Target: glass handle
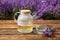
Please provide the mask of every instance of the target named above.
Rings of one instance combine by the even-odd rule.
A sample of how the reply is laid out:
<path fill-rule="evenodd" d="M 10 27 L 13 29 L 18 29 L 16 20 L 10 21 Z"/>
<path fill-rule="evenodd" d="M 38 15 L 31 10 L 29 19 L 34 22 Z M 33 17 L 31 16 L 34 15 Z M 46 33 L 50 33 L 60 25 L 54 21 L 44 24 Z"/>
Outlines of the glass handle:
<path fill-rule="evenodd" d="M 20 12 L 16 12 L 14 16 L 14 21 L 17 22 L 16 15 L 19 14 L 20 14 Z"/>

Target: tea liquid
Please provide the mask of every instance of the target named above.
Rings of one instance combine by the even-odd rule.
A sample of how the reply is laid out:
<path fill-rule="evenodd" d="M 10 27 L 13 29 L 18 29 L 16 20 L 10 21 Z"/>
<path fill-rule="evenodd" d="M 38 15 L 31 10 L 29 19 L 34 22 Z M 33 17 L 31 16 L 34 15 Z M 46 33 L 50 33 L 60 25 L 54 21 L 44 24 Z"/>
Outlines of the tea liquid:
<path fill-rule="evenodd" d="M 29 25 L 31 26 L 18 26 L 18 31 L 22 33 L 29 33 L 33 31 L 33 26 Z"/>

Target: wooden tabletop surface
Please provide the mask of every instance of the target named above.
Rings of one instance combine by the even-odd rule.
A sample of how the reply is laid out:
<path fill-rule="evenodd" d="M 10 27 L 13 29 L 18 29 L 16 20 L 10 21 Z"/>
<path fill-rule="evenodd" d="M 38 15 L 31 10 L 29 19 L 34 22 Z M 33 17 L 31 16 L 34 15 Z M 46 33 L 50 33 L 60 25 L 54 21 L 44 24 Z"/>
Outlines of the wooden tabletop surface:
<path fill-rule="evenodd" d="M 29 34 L 23 34 L 17 31 L 17 26 L 16 22 L 13 21 L 15 20 L 0 20 L 0 40 L 60 40 L 60 20 L 44 20 L 46 21 L 42 20 L 35 20 L 33 23 L 41 25 L 49 25 L 50 27 L 55 26 L 56 27 L 56 31 L 53 33 L 56 34 L 52 37 L 48 37 L 36 34 L 31 33 Z"/>

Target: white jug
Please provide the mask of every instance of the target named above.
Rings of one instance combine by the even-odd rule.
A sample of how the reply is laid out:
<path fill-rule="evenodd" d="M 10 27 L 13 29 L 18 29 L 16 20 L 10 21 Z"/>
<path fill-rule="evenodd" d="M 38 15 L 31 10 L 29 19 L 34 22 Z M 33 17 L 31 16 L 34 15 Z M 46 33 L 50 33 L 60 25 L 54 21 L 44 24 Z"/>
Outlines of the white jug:
<path fill-rule="evenodd" d="M 20 13 L 20 16 L 19 14 L 17 21 L 14 16 L 14 19 L 17 23 L 18 27 L 18 31 L 22 33 L 29 33 L 33 31 L 32 20 L 33 20 L 33 16 L 31 15 L 31 11 L 26 9 L 22 10 L 19 11 L 21 12 L 16 12 L 15 15 L 18 13 Z"/>

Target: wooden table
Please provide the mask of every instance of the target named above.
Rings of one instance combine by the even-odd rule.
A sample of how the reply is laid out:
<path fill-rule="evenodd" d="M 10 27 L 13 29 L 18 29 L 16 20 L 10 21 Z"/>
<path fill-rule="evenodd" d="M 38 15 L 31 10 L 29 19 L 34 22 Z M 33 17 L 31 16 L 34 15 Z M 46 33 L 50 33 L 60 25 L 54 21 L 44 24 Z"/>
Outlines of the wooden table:
<path fill-rule="evenodd" d="M 33 33 L 29 34 L 22 34 L 17 31 L 17 26 L 16 22 L 15 22 L 12 20 L 0 20 L 0 40 L 60 40 L 60 20 L 44 20 L 46 21 L 42 20 L 34 20 L 33 24 L 34 23 L 41 25 L 50 25 L 50 27 L 55 26 L 56 26 L 56 31 L 53 33 L 56 34 L 52 37 L 45 37 L 41 35 L 31 34 Z"/>

